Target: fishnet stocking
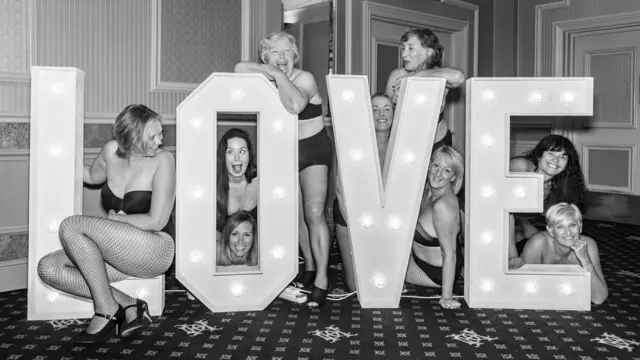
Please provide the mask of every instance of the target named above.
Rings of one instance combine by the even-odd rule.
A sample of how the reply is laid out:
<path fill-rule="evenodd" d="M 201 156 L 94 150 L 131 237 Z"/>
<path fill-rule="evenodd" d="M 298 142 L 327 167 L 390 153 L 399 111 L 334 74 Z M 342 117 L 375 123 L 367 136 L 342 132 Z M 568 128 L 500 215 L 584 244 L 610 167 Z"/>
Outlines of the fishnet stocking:
<path fill-rule="evenodd" d="M 57 289 L 74 295 L 93 299 L 95 312 L 112 315 L 117 311 L 118 305 L 125 306 L 135 304 L 135 299 L 112 287 L 109 283 L 119 281 L 131 276 L 143 278 L 152 278 L 163 274 L 172 263 L 174 252 L 174 241 L 168 234 L 142 230 L 132 225 L 103 218 L 76 215 L 66 219 L 61 223 L 59 233 L 63 249 L 49 254 L 41 259 L 38 266 L 38 274 L 44 282 Z M 107 323 L 106 319 L 94 316 L 87 330 L 88 334 L 98 331 Z M 136 318 L 135 308 L 127 310 L 127 322 Z"/>
<path fill-rule="evenodd" d="M 406 275 L 405 282 L 411 284 L 428 287 L 441 287 L 433 282 L 415 262 L 412 255 L 409 256 L 409 261 Z"/>

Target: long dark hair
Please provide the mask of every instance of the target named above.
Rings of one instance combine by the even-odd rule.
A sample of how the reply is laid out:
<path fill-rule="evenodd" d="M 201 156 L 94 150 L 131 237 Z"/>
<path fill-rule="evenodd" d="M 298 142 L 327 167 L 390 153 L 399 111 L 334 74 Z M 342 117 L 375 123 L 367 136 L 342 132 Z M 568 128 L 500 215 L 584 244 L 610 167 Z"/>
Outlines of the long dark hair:
<path fill-rule="evenodd" d="M 401 38 L 402 43 L 408 41 L 411 36 L 415 36 L 420 42 L 423 47 L 428 49 L 429 48 L 434 51 L 432 55 L 426 60 L 427 69 L 431 69 L 435 67 L 442 67 L 443 47 L 440 42 L 436 34 L 432 30 L 425 28 L 420 29 L 412 29 L 406 32 Z"/>
<path fill-rule="evenodd" d="M 220 245 L 218 253 L 216 255 L 216 265 L 220 266 L 239 265 L 243 265 L 254 266 L 258 264 L 259 258 L 258 231 L 256 219 L 249 213 L 244 211 L 239 211 L 230 216 L 224 225 L 220 240 Z M 250 222 L 253 233 L 253 241 L 251 248 L 240 262 L 232 260 L 235 258 L 232 255 L 230 247 L 230 238 L 232 233 L 236 227 L 244 222 Z"/>
<path fill-rule="evenodd" d="M 225 133 L 219 142 L 217 148 L 217 168 L 216 183 L 217 189 L 216 193 L 217 199 L 217 227 L 220 227 L 226 220 L 228 216 L 229 179 L 225 159 L 225 155 L 228 144 L 228 140 L 234 138 L 239 138 L 245 140 L 249 153 L 249 160 L 245 175 L 247 182 L 251 182 L 257 175 L 257 171 L 255 163 L 252 144 L 248 133 L 242 129 L 232 128 Z"/>
<path fill-rule="evenodd" d="M 567 164 L 564 171 L 549 180 L 550 186 L 550 192 L 545 201 L 544 206 L 545 212 L 551 206 L 561 202 L 565 202 L 576 205 L 583 213 L 586 206 L 586 189 L 583 175 L 580 164 L 578 153 L 571 141 L 564 136 L 552 134 L 545 137 L 529 152 L 523 156 L 534 165 L 534 171 L 538 170 L 539 162 L 545 151 L 554 152 L 563 151 L 567 158 Z"/>

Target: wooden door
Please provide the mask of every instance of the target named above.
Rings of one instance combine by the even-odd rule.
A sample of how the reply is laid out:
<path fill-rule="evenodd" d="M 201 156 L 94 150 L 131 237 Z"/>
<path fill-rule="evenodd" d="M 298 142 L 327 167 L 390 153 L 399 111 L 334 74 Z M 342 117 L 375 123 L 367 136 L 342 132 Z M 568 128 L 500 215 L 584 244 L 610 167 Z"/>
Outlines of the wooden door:
<path fill-rule="evenodd" d="M 586 182 L 589 190 L 614 193 L 640 194 L 640 177 L 638 173 L 637 149 L 640 145 L 640 129 L 638 131 L 640 55 L 640 26 L 594 31 L 594 32 L 575 38 L 569 75 L 594 77 L 594 115 L 589 121 L 573 122 L 571 137 L 580 155 Z"/>

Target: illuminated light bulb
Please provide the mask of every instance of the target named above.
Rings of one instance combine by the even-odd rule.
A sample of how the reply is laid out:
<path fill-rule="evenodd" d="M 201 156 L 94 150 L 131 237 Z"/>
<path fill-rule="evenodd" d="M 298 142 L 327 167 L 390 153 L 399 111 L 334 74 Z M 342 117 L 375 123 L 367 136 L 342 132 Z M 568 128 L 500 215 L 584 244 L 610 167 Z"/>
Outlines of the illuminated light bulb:
<path fill-rule="evenodd" d="M 233 284 L 230 290 L 230 291 L 234 296 L 238 297 L 242 295 L 244 293 L 245 289 L 243 285 L 239 283 L 235 283 L 237 284 Z"/>
<path fill-rule="evenodd" d="M 495 194 L 495 192 L 493 188 L 489 186 L 485 186 L 482 190 L 482 196 L 487 199 L 493 197 Z"/>
<path fill-rule="evenodd" d="M 351 158 L 355 161 L 360 161 L 363 159 L 364 155 L 361 149 L 355 149 L 351 151 Z"/>
<path fill-rule="evenodd" d="M 195 264 L 199 264 L 202 260 L 203 257 L 201 252 L 196 250 L 197 251 L 193 251 L 190 255 L 190 261 Z"/>
<path fill-rule="evenodd" d="M 527 189 L 523 187 L 516 187 L 515 189 L 514 187 L 513 193 L 516 197 L 517 198 L 522 199 L 526 198 L 527 194 Z"/>
<path fill-rule="evenodd" d="M 58 221 L 54 220 L 53 220 L 49 223 L 48 227 L 51 232 L 57 232 L 59 228 L 59 224 Z"/>
<path fill-rule="evenodd" d="M 137 298 L 144 300 L 149 295 L 149 291 L 147 289 L 143 288 L 138 288 L 136 292 Z"/>
<path fill-rule="evenodd" d="M 490 232 L 486 232 L 481 235 L 481 237 L 482 243 L 486 245 L 490 245 L 492 243 L 493 239 Z"/>
<path fill-rule="evenodd" d="M 273 248 L 272 253 L 272 254 L 274 258 L 279 260 L 283 258 L 286 252 L 284 248 L 281 246 L 277 246 Z"/>
<path fill-rule="evenodd" d="M 525 290 L 528 294 L 532 294 L 531 295 L 536 293 L 537 289 L 535 282 L 530 282 L 525 285 Z"/>
<path fill-rule="evenodd" d="M 49 90 L 50 93 L 54 95 L 60 95 L 66 92 L 66 89 L 64 84 L 59 82 L 58 83 L 54 83 L 50 85 Z"/>
<path fill-rule="evenodd" d="M 413 153 L 409 152 L 408 152 L 404 154 L 403 159 L 405 163 L 410 164 L 414 163 L 415 159 L 415 155 Z"/>
<path fill-rule="evenodd" d="M 389 224 L 391 228 L 395 230 L 399 230 L 400 229 L 402 224 L 399 218 L 397 217 L 391 217 L 389 221 Z"/>
<path fill-rule="evenodd" d="M 191 126 L 197 129 L 199 129 L 202 125 L 203 123 L 203 119 L 200 117 L 195 117 L 190 120 Z"/>
<path fill-rule="evenodd" d="M 373 219 L 371 216 L 365 215 L 367 216 L 363 216 L 362 221 L 362 225 L 366 228 L 368 229 L 372 227 L 373 225 Z"/>
<path fill-rule="evenodd" d="M 529 102 L 536 103 L 534 104 L 539 104 L 541 103 L 543 98 L 541 93 L 537 91 L 532 91 L 534 92 L 530 93 L 529 100 Z"/>
<path fill-rule="evenodd" d="M 53 157 L 58 157 L 60 156 L 62 152 L 62 148 L 60 146 L 54 145 L 52 146 L 51 146 L 49 150 L 49 154 Z"/>
<path fill-rule="evenodd" d="M 487 134 L 482 137 L 482 142 L 483 146 L 488 147 L 489 147 L 493 146 L 495 142 L 495 138 L 492 136 Z"/>
<path fill-rule="evenodd" d="M 573 286 L 570 284 L 564 284 L 562 285 L 561 286 L 561 292 L 565 295 L 570 296 L 573 294 L 574 290 Z"/>
<path fill-rule="evenodd" d="M 354 92 L 350 90 L 345 90 L 342 95 L 343 100 L 347 102 L 351 102 L 354 100 L 355 96 Z"/>
<path fill-rule="evenodd" d="M 489 103 L 493 102 L 495 99 L 495 94 L 492 90 L 488 89 L 486 89 L 486 90 L 482 92 L 482 98 L 484 102 Z"/>
<path fill-rule="evenodd" d="M 282 187 L 278 187 L 273 190 L 274 197 L 277 199 L 283 199 L 286 195 L 286 189 Z"/>
<path fill-rule="evenodd" d="M 482 282 L 480 286 L 481 290 L 488 293 L 489 292 L 493 292 L 494 288 L 493 282 L 486 280 Z"/>
<path fill-rule="evenodd" d="M 424 94 L 419 94 L 413 99 L 415 99 L 415 103 L 420 104 L 424 104 L 426 102 L 427 98 Z"/>
<path fill-rule="evenodd" d="M 385 276 L 381 274 L 376 274 L 372 279 L 373 285 L 377 288 L 381 289 L 385 287 L 386 285 L 386 278 Z"/>
<path fill-rule="evenodd" d="M 200 186 L 197 186 L 193 188 L 192 193 L 193 198 L 202 198 L 203 196 L 204 191 L 203 190 Z"/>
<path fill-rule="evenodd" d="M 569 91 L 562 93 L 561 100 L 562 102 L 567 104 L 572 103 L 575 101 L 575 94 Z"/>
<path fill-rule="evenodd" d="M 240 88 L 234 88 L 236 89 L 232 89 L 230 93 L 230 97 L 232 101 L 239 101 L 243 99 L 245 95 L 244 91 Z"/>
<path fill-rule="evenodd" d="M 276 120 L 273 125 L 273 128 L 275 132 L 282 132 L 284 129 L 284 122 L 281 120 Z"/>
<path fill-rule="evenodd" d="M 53 303 L 54 302 L 58 299 L 60 294 L 58 292 L 52 291 L 47 294 L 46 298 L 49 303 Z"/>

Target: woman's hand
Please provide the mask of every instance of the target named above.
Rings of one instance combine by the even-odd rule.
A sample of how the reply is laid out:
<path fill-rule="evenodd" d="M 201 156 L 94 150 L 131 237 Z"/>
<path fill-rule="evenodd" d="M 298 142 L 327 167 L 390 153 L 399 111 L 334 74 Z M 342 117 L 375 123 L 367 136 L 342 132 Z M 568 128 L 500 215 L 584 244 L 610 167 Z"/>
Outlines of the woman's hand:
<path fill-rule="evenodd" d="M 264 71 L 264 75 L 266 76 L 268 80 L 273 81 L 275 81 L 278 76 L 282 76 L 285 75 L 278 67 L 268 64 L 262 64 L 262 67 Z"/>
<path fill-rule="evenodd" d="M 128 215 L 121 210 L 116 213 L 113 209 L 110 209 L 107 215 L 107 219 L 118 221 L 119 221 L 118 216 L 124 215 Z"/>
<path fill-rule="evenodd" d="M 441 298 L 439 301 L 440 306 L 444 308 L 445 309 L 457 309 L 461 306 L 460 302 L 457 301 L 451 298 Z"/>
<path fill-rule="evenodd" d="M 587 242 L 581 239 L 578 239 L 571 247 L 571 248 L 582 265 L 584 267 L 590 264 L 591 260 L 588 253 L 588 249 Z"/>
<path fill-rule="evenodd" d="M 517 269 L 521 267 L 525 264 L 523 259 L 520 257 L 512 257 L 514 258 L 510 258 L 508 262 L 508 269 L 511 270 Z"/>

